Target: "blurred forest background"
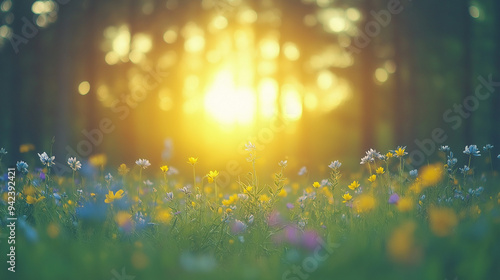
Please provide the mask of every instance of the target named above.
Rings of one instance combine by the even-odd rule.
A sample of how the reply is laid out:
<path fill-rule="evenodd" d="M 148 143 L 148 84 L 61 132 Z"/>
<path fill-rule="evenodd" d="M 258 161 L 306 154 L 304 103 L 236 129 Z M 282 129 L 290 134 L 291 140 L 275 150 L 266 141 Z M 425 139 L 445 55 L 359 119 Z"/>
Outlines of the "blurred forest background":
<path fill-rule="evenodd" d="M 57 162 L 64 163 L 71 150 L 81 159 L 99 153 L 107 153 L 109 167 L 124 163 L 131 164 L 138 158 L 147 158 L 154 164 L 165 162 L 188 172 L 190 167 L 185 163 L 187 156 L 200 157 L 200 164 L 211 169 L 225 169 L 228 160 L 236 160 L 247 169 L 241 145 L 250 139 L 258 145 L 262 165 L 277 168 L 276 162 L 286 158 L 295 170 L 305 165 L 314 173 L 336 158 L 355 167 L 366 149 L 373 148 L 384 151 L 406 144 L 409 152 L 419 149 L 415 140 L 431 139 L 434 128 L 441 128 L 447 136 L 445 143 L 460 153 L 465 145 L 490 143 L 500 146 L 500 95 L 497 88 L 485 99 L 473 99 L 481 79 L 500 81 L 500 1 L 446 0 L 442 1 L 420 0 L 385 1 L 371 0 L 143 0 L 100 1 L 93 0 L 24 1 L 0 0 L 0 146 L 8 150 L 7 161 L 14 162 L 50 150 L 51 140 L 55 136 L 54 152 Z M 27 155 L 19 152 L 19 145 L 32 143 L 36 149 Z M 427 145 L 426 162 L 437 156 L 431 144 Z M 454 106 L 465 104 L 471 109 L 461 116 Z M 484 86 L 480 93 L 489 93 Z"/>

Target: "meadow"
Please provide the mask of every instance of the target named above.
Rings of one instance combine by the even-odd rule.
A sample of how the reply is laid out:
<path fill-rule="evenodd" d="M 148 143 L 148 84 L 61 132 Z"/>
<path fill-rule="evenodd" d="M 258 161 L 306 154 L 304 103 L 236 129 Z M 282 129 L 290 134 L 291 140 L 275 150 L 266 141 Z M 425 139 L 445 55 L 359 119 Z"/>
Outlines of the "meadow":
<path fill-rule="evenodd" d="M 1 157 L 9 151 L 0 150 L 1 189 L 0 216 L 2 279 L 290 279 L 497 279 L 500 274 L 500 193 L 498 171 L 500 156 L 493 154 L 494 146 L 466 146 L 464 150 L 441 146 L 439 153 L 442 160 L 424 165 L 418 169 L 408 170 L 406 147 L 380 153 L 372 149 L 362 156 L 358 170 L 347 170 L 340 161 L 333 159 L 323 177 L 310 176 L 307 169 L 289 170 L 287 161 L 279 162 L 265 174 L 257 174 L 255 166 L 262 156 L 252 143 L 247 143 L 247 174 L 225 186 L 220 186 L 218 170 L 199 170 L 198 163 L 209 159 L 186 156 L 186 164 L 192 167 L 192 173 L 181 174 L 167 163 L 155 166 L 145 159 L 110 167 L 104 154 L 93 155 L 87 160 L 73 158 L 63 159 L 72 172 L 65 177 L 54 174 L 55 158 L 49 153 L 30 151 L 34 157 L 30 164 L 19 160 L 15 166 L 6 166 Z M 15 244 L 15 272 L 9 271 L 9 225 L 11 217 L 16 217 Z M 272 183 L 264 180 L 272 174 Z"/>

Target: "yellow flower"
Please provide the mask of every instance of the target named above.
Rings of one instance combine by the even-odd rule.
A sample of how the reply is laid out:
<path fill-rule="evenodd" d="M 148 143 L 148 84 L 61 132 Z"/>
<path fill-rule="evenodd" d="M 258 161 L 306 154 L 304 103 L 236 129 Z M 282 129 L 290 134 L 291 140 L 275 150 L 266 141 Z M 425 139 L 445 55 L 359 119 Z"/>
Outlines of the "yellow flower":
<path fill-rule="evenodd" d="M 268 202 L 270 201 L 270 197 L 268 196 L 266 195 L 268 194 L 264 194 L 259 196 L 259 201 L 262 202 Z"/>
<path fill-rule="evenodd" d="M 207 175 L 207 176 L 209 183 L 212 183 L 219 174 L 220 173 L 216 170 L 214 171 L 210 171 Z"/>
<path fill-rule="evenodd" d="M 369 195 L 360 195 L 356 200 L 354 206 L 358 213 L 364 213 L 369 212 L 375 208 L 376 202 L 375 198 L 373 196 Z"/>
<path fill-rule="evenodd" d="M 97 195 L 94 193 L 90 193 L 91 197 L 95 197 Z"/>
<path fill-rule="evenodd" d="M 246 193 L 250 193 L 252 191 L 253 187 L 251 186 L 247 186 L 243 188 L 245 189 L 243 191 L 246 195 Z"/>
<path fill-rule="evenodd" d="M 27 203 L 30 204 L 35 204 L 44 199 L 46 197 L 42 196 L 38 198 L 38 199 L 30 195 L 27 195 L 26 200 Z"/>
<path fill-rule="evenodd" d="M 383 167 L 380 167 L 376 169 L 376 173 L 379 174 L 384 174 L 385 172 Z"/>
<path fill-rule="evenodd" d="M 124 191 L 122 190 L 118 190 L 114 195 L 112 191 L 111 191 L 107 194 L 106 195 L 105 203 L 111 203 L 115 200 L 117 200 L 121 199 L 124 195 Z"/>
<path fill-rule="evenodd" d="M 164 223 L 166 224 L 170 222 L 172 218 L 172 214 L 168 210 L 164 209 L 161 209 L 156 215 L 156 221 L 158 221 L 160 223 Z"/>
<path fill-rule="evenodd" d="M 125 211 L 119 211 L 115 216 L 115 220 L 119 227 L 124 227 L 131 226 L 132 220 L 131 221 L 132 215 Z"/>
<path fill-rule="evenodd" d="M 222 203 L 224 206 L 228 206 L 236 203 L 238 200 L 239 199 L 237 194 L 235 194 L 231 196 L 227 199 L 224 199 L 222 202 Z"/>
<path fill-rule="evenodd" d="M 368 182 L 369 181 L 373 183 L 376 179 L 376 175 L 374 174 L 372 175 L 368 178 Z"/>
<path fill-rule="evenodd" d="M 123 176 L 124 176 L 131 170 L 125 165 L 127 164 L 121 164 L 118 169 L 118 173 Z"/>
<path fill-rule="evenodd" d="M 204 189 L 205 193 L 207 194 L 211 194 L 213 192 L 213 188 L 209 186 L 205 186 Z"/>
<path fill-rule="evenodd" d="M 406 212 L 411 211 L 414 207 L 413 199 L 412 201 L 411 199 L 406 197 L 401 197 L 397 203 L 397 209 L 401 212 Z"/>
<path fill-rule="evenodd" d="M 188 159 L 188 163 L 194 166 L 197 162 L 198 160 L 198 158 L 190 157 Z"/>
<path fill-rule="evenodd" d="M 398 157 L 402 157 L 406 154 L 408 153 L 405 153 L 405 148 L 400 147 L 396 150 L 395 151 L 395 155 Z"/>
<path fill-rule="evenodd" d="M 449 208 L 431 208 L 429 211 L 429 219 L 430 227 L 434 234 L 438 236 L 442 237 L 450 235 L 453 229 L 458 223 L 458 218 L 456 214 L 453 209 Z"/>
<path fill-rule="evenodd" d="M 283 197 L 287 197 L 287 193 L 288 194 L 286 190 L 284 189 L 280 189 L 282 190 L 278 193 L 278 196 L 285 198 Z"/>
<path fill-rule="evenodd" d="M 386 155 L 385 154 L 386 158 L 392 158 L 394 155 L 390 152 L 389 151 Z"/>
<path fill-rule="evenodd" d="M 415 244 L 414 232 L 416 231 L 416 226 L 415 222 L 407 222 L 400 226 L 393 231 L 387 243 L 387 250 L 392 260 L 396 262 L 405 263 L 410 263 L 414 262 L 419 259 L 420 253 L 418 249 Z"/>
<path fill-rule="evenodd" d="M 322 185 L 318 182 L 314 182 L 313 185 L 314 188 L 318 188 Z"/>
<path fill-rule="evenodd" d="M 351 200 L 352 198 L 352 197 L 349 193 L 345 193 L 347 194 L 342 195 L 343 200 L 344 199 L 343 203 L 345 203 Z"/>
<path fill-rule="evenodd" d="M 169 169 L 167 165 L 163 165 L 165 166 L 161 166 L 160 168 L 163 173 L 166 173 Z"/>
<path fill-rule="evenodd" d="M 99 168 L 101 168 L 105 166 L 107 162 L 107 156 L 104 154 L 96 154 L 89 157 L 89 163 L 93 166 Z"/>
<path fill-rule="evenodd" d="M 195 207 L 196 205 L 196 204 L 193 200 L 191 203 L 192 207 Z"/>
<path fill-rule="evenodd" d="M 422 187 L 425 187 L 434 186 L 442 180 L 443 174 L 443 168 L 441 164 L 438 163 L 430 165 L 427 165 L 421 168 L 419 171 Z"/>
<path fill-rule="evenodd" d="M 33 144 L 27 143 L 28 144 L 24 144 L 20 145 L 19 150 L 20 153 L 26 153 L 35 149 L 35 146 Z"/>
<path fill-rule="evenodd" d="M 231 213 L 233 210 L 230 208 L 228 208 L 225 210 L 227 214 Z"/>
<path fill-rule="evenodd" d="M 352 190 L 356 190 L 360 185 L 358 181 L 353 181 L 348 187 Z"/>

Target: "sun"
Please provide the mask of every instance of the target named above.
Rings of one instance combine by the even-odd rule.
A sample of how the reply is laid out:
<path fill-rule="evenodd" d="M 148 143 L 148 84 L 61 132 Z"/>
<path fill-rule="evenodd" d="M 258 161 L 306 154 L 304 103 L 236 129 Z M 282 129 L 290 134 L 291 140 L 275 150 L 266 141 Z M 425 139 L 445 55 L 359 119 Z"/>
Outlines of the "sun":
<path fill-rule="evenodd" d="M 204 106 L 207 113 L 220 123 L 226 125 L 238 124 L 242 125 L 246 125 L 250 124 L 254 121 L 256 112 L 256 95 L 253 89 L 249 87 L 243 87 L 236 85 L 233 75 L 229 70 L 222 70 L 214 76 L 214 81 L 207 91 L 204 98 Z"/>

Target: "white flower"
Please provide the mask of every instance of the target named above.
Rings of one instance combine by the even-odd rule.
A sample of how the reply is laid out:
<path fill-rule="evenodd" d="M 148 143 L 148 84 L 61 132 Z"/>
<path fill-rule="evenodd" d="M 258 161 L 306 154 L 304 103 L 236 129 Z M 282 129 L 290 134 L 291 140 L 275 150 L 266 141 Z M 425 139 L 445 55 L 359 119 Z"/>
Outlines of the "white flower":
<path fill-rule="evenodd" d="M 327 166 L 332 169 L 336 169 L 340 168 L 342 164 L 337 160 L 335 161 L 333 163 L 333 160 L 330 164 L 330 165 Z"/>
<path fill-rule="evenodd" d="M 139 166 L 143 168 L 144 169 L 145 169 L 151 165 L 149 161 L 146 159 L 138 159 L 135 163 Z"/>
<path fill-rule="evenodd" d="M 255 146 L 252 142 L 248 142 L 248 144 L 245 144 L 245 150 L 248 151 L 253 151 L 257 148 Z"/>
<path fill-rule="evenodd" d="M 277 164 L 281 167 L 286 168 L 287 166 L 287 160 L 282 160 L 284 161 L 281 161 Z"/>
<path fill-rule="evenodd" d="M 76 157 L 70 157 L 67 162 L 71 169 L 73 169 L 75 171 L 79 170 L 79 168 L 80 170 L 82 166 L 80 162 L 81 161 L 77 161 Z"/>

